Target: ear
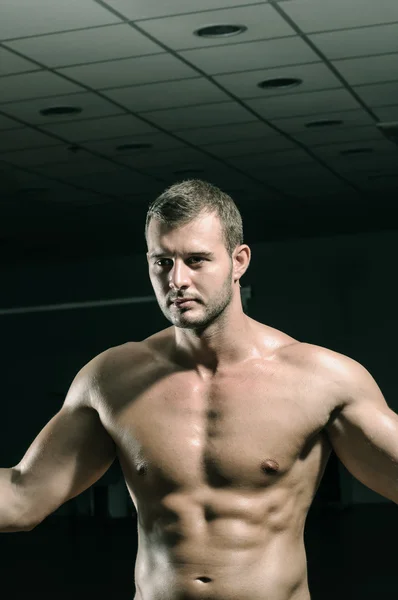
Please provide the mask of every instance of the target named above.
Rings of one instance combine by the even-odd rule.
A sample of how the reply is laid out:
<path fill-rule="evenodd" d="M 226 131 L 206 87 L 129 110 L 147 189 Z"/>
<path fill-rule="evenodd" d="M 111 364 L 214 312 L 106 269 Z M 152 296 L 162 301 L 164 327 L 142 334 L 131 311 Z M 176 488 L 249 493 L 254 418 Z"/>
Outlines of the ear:
<path fill-rule="evenodd" d="M 244 274 L 248 268 L 250 263 L 251 257 L 251 251 L 248 245 L 242 244 L 235 249 L 232 256 L 233 264 L 233 274 L 234 282 L 238 281 Z"/>

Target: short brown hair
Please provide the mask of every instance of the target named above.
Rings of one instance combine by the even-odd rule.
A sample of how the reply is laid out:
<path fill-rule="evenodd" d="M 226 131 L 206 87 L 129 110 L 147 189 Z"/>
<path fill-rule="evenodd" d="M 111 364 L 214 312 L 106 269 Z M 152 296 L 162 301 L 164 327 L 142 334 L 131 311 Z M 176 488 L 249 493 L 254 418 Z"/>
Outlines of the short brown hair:
<path fill-rule="evenodd" d="M 155 218 L 171 227 L 183 225 L 188 223 L 203 213 L 216 213 L 220 220 L 225 245 L 230 256 L 238 245 L 243 244 L 243 227 L 241 215 L 235 203 L 230 196 L 222 191 L 217 187 L 205 181 L 191 179 L 173 185 L 166 190 L 150 204 L 146 218 L 145 233 L 146 239 L 150 220 Z"/>

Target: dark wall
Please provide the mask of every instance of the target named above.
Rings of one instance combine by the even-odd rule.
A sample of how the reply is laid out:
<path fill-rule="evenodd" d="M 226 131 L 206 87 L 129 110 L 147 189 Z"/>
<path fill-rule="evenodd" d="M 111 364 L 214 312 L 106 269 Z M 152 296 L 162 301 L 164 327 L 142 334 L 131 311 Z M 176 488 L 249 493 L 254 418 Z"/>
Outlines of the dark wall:
<path fill-rule="evenodd" d="M 10 308 L 132 297 L 145 297 L 153 295 L 147 271 L 146 257 L 142 255 L 114 259 L 65 264 L 2 268 L 0 273 L 2 284 L 0 324 L 2 344 L 2 417 L 0 421 L 1 464 L 6 467 L 19 462 L 28 446 L 45 423 L 59 410 L 66 392 L 75 374 L 87 361 L 106 348 L 131 340 L 139 340 L 169 325 L 155 302 L 21 314 L 7 314 L 5 309 Z M 251 265 L 241 284 L 252 288 L 248 313 L 254 318 L 284 331 L 302 341 L 322 345 L 351 356 L 366 366 L 377 380 L 391 407 L 398 411 L 395 376 L 397 357 L 396 345 L 398 288 L 394 274 L 398 247 L 398 233 L 382 233 L 253 245 Z M 363 502 L 381 501 L 381 497 L 366 489 L 341 469 L 344 501 Z"/>

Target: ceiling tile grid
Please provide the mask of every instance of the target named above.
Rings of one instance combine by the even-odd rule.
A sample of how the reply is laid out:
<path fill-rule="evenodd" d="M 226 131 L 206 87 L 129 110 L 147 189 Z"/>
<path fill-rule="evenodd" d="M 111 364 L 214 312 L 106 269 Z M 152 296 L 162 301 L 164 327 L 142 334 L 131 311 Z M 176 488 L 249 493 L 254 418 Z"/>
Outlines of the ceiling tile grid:
<path fill-rule="evenodd" d="M 398 52 L 398 22 L 394 24 L 368 27 L 329 32 L 319 34 L 309 35 L 309 39 L 316 45 L 329 60 L 336 60 L 344 58 L 356 58 L 362 56 L 368 56 L 372 55 L 394 53 Z"/>
<path fill-rule="evenodd" d="M 170 81 L 198 76 L 197 72 L 177 58 L 167 53 L 163 54 L 101 62 L 87 65 L 57 69 L 57 73 L 62 74 L 78 82 L 97 90 L 165 81 Z"/>
<path fill-rule="evenodd" d="M 285 38 L 226 45 L 202 49 L 197 49 L 179 52 L 178 54 L 195 66 L 210 75 L 238 72 L 241 71 L 263 69 L 288 65 L 297 65 L 319 61 L 319 56 L 298 36 Z"/>
<path fill-rule="evenodd" d="M 24 101 L 10 102 L 0 105 L 0 109 L 9 116 L 14 117 L 32 125 L 47 124 L 66 121 L 71 122 L 78 120 L 85 120 L 89 115 L 89 118 L 96 118 L 124 113 L 124 109 L 118 107 L 94 93 L 86 92 L 63 96 L 57 96 L 41 99 L 34 98 Z M 81 113 L 66 115 L 59 115 L 43 116 L 39 111 L 49 109 L 59 106 L 64 106 L 75 107 L 81 109 Z"/>
<path fill-rule="evenodd" d="M 16 0 L 3 6 L 0 27 L 0 162 L 31 170 L 27 176 L 55 187 L 54 177 L 73 185 L 113 196 L 139 195 L 148 197 L 149 191 L 186 177 L 209 177 L 234 190 L 242 198 L 257 197 L 270 186 L 299 199 L 331 189 L 354 193 L 356 189 L 366 190 L 368 168 L 394 168 L 398 148 L 375 126 L 378 120 L 398 122 L 398 3 L 394 0 L 357 0 L 355 5 L 339 0 L 327 4 L 314 0 L 282 0 L 278 2 L 256 2 L 244 0 L 106 0 L 36 0 Z M 194 32 L 203 27 L 227 24 L 245 26 L 243 33 L 217 39 L 201 38 Z M 395 185 L 393 175 L 371 179 L 371 189 L 390 189 Z M 291 78 L 296 85 L 263 89 L 257 84 L 270 78 L 278 82 Z M 77 108 L 77 113 L 44 115 L 39 111 L 58 107 Z"/>
<path fill-rule="evenodd" d="M 4 43 L 6 47 L 28 56 L 50 68 L 58 68 L 83 63 L 85 64 L 138 56 L 156 54 L 164 51 L 160 46 L 138 32 L 127 24 L 121 23 L 119 24 L 54 34 L 44 36 L 32 37 Z"/>
<path fill-rule="evenodd" d="M 6 40 L 56 32 L 115 23 L 122 20 L 92 0 L 48 0 L 12 0 L 12 2 L 2 2 L 0 26 L 0 40 Z"/>
<path fill-rule="evenodd" d="M 342 84 L 332 71 L 322 62 L 307 64 L 298 66 L 288 67 L 284 67 L 241 72 L 218 76 L 214 76 L 215 81 L 239 98 L 244 99 L 252 99 L 256 97 L 265 98 L 282 95 L 290 95 L 295 93 L 302 93 L 320 90 L 341 88 Z M 268 89 L 262 89 L 258 84 L 265 80 L 272 79 L 279 79 L 282 78 L 291 78 L 301 80 L 302 84 L 295 87 Z"/>
<path fill-rule="evenodd" d="M 295 35 L 294 31 L 286 21 L 266 2 L 247 6 L 231 7 L 221 10 L 213 10 L 206 13 L 193 13 L 139 22 L 138 25 L 141 30 L 146 32 L 173 50 L 185 50 L 189 49 L 232 44 L 258 40 L 272 39 L 280 37 L 286 37 Z M 204 27 L 225 24 L 245 25 L 246 31 L 239 35 L 216 39 L 212 38 L 202 38 L 192 33 Z"/>
<path fill-rule="evenodd" d="M 306 33 L 328 31 L 388 23 L 398 22 L 398 5 L 396 0 L 379 0 L 375 2 L 367 0 L 356 0 L 353 2 L 347 2 L 347 0 L 333 0 L 333 2 L 319 2 L 319 0 L 294 0 L 283 4 L 282 8 L 297 25 Z"/>
<path fill-rule="evenodd" d="M 126 87 L 113 90 L 109 89 L 103 91 L 105 96 L 133 111 L 142 113 L 160 109 L 181 107 L 219 102 L 225 102 L 230 100 L 229 96 L 222 90 L 217 87 L 204 77 L 196 77 L 198 78 L 186 79 L 172 82 L 154 83 L 133 87 Z"/>
<path fill-rule="evenodd" d="M 164 0 L 160 2 L 157 0 L 134 0 L 134 3 L 129 0 L 106 0 L 107 5 L 117 10 L 130 20 L 134 21 L 157 18 L 158 17 L 167 17 L 181 14 L 194 13 L 200 13 L 204 12 L 205 18 L 212 18 L 209 16 L 214 10 L 239 6 L 247 6 L 259 4 L 251 0 L 201 0 L 200 3 L 192 0 Z"/>

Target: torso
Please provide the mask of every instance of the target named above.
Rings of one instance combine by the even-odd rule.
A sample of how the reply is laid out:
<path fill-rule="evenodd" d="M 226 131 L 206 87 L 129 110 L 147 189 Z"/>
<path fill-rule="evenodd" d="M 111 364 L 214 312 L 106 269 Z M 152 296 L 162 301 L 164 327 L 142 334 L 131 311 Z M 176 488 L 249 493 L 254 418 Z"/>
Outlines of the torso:
<path fill-rule="evenodd" d="M 173 327 L 139 344 L 126 345 L 116 349 L 112 365 L 114 374 L 98 407 L 102 422 L 116 443 L 120 462 L 138 517 L 138 551 L 135 570 L 136 600 L 309 600 L 303 533 L 306 516 L 330 454 L 330 445 L 324 431 L 334 407 L 326 380 L 310 366 L 300 343 L 275 330 L 262 326 L 264 330 L 264 354 L 206 379 L 172 361 L 166 352 Z"/>

